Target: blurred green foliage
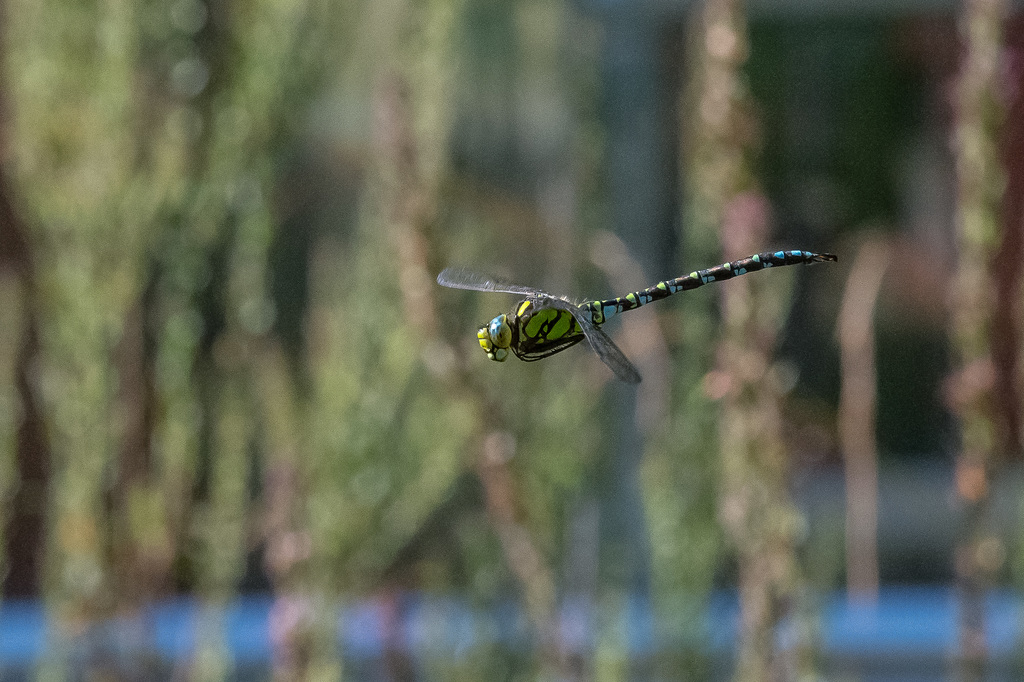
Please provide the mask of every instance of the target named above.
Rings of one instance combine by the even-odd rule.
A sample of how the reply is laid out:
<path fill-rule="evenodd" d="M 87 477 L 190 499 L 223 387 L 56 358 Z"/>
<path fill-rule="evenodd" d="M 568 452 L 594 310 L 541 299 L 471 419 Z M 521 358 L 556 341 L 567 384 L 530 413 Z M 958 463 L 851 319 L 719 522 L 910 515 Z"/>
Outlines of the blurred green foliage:
<path fill-rule="evenodd" d="M 223 607 L 243 582 L 252 583 L 251 556 L 262 556 L 264 581 L 302 614 L 280 642 L 281 673 L 337 674 L 332 621 L 321 606 L 379 590 L 397 575 L 404 586 L 443 592 L 457 589 L 489 602 L 521 590 L 537 631 L 554 627 L 555 583 L 563 570 L 573 517 L 588 506 L 590 473 L 604 447 L 601 425 L 610 415 L 597 390 L 608 378 L 583 352 L 536 367 L 481 367 L 467 321 L 488 318 L 508 301 L 433 290 L 432 274 L 450 261 L 486 265 L 506 260 L 526 278 L 549 272 L 566 288 L 581 265 L 579 220 L 600 205 L 599 133 L 594 123 L 597 41 L 569 24 L 567 7 L 532 2 L 494 8 L 450 2 L 122 2 L 95 3 L 9 2 L 5 70 L 10 102 L 8 171 L 30 232 L 35 277 L 31 300 L 40 340 L 33 381 L 42 404 L 52 461 L 44 594 L 60 624 L 53 643 L 70 643 L 103 619 L 180 589 L 195 591 L 207 604 L 194 672 L 212 680 L 231 670 L 220 633 Z M 716 556 L 705 438 L 710 429 L 708 405 L 697 387 L 706 360 L 682 363 L 670 418 L 654 426 L 646 469 L 658 591 L 695 590 L 692 604 L 658 600 L 691 615 L 673 623 L 693 623 Z M 466 158 L 476 158 L 522 116 L 539 127 L 530 153 L 584 160 L 561 165 L 562 182 L 581 197 L 556 225 L 524 201 L 483 186 L 450 164 L 449 149 L 468 144 Z M 282 163 L 309 134 L 333 144 L 336 162 L 362 185 L 352 211 L 309 216 L 282 187 L 295 191 Z M 453 543 L 435 557 L 412 555 L 412 566 L 395 566 L 433 512 L 459 492 L 465 471 L 484 477 L 485 498 L 460 511 Z M 279 225 L 295 231 L 307 251 L 296 272 L 271 270 L 290 238 Z M 21 290 L 4 291 L 7 336 L 17 340 Z M 680 340 L 706 358 L 708 344 L 694 311 Z M 450 132 L 457 116 L 467 117 L 467 137 L 453 144 Z M 290 289 L 305 315 L 274 307 Z M 8 394 L 15 340 L 2 355 Z M 521 546 L 530 546 L 535 566 L 518 565 Z M 471 678 L 495 663 L 482 654 Z M 292 214 L 310 217 L 312 225 L 296 227 Z M 66 664 L 55 648 L 51 672 Z M 286 284 L 303 273 L 309 284 Z"/>
<path fill-rule="evenodd" d="M 17 357 L 29 328 L 39 336 L 27 377 L 43 418 L 50 459 L 43 594 L 57 623 L 46 673 L 64 677 L 81 648 L 109 617 L 139 617 L 147 603 L 176 593 L 196 594 L 203 605 L 192 675 L 221 680 L 234 669 L 224 637 L 225 606 L 242 590 L 271 593 L 275 676 L 282 679 L 360 676 L 337 648 L 337 605 L 372 598 L 397 611 L 401 591 L 461 596 L 482 609 L 499 608 L 510 596 L 522 607 L 525 654 L 482 639 L 456 660 L 422 644 L 422 674 L 429 679 L 624 677 L 630 668 L 629 593 L 593 526 L 601 497 L 615 481 L 608 424 L 632 417 L 605 390 L 611 375 L 582 347 L 537 364 L 484 362 L 472 332 L 512 303 L 508 297 L 439 289 L 432 279 L 443 266 L 460 263 L 568 295 L 619 295 L 598 277 L 616 259 L 609 236 L 601 104 L 602 31 L 570 3 L 433 0 L 173 0 L 7 0 L 4 25 L 5 167 L 32 248 L 32 284 L 0 274 L 0 509 L 16 488 Z M 894 216 L 899 201 L 887 176 L 911 114 L 876 26 L 840 23 L 816 28 L 807 46 L 771 22 L 752 31 L 750 74 L 688 83 L 682 118 L 686 183 L 680 273 L 720 261 L 719 230 L 729 199 L 761 185 L 781 206 L 780 230 L 787 239 L 809 226 L 818 241 L 861 221 Z M 649 535 L 654 636 L 678 645 L 647 668 L 670 678 L 682 670 L 705 677 L 703 601 L 726 559 L 718 519 L 723 473 L 714 367 L 719 363 L 717 294 L 702 290 L 646 311 L 610 330 L 620 340 L 644 336 L 645 382 L 640 402 L 643 513 Z M 836 79 L 853 85 L 821 105 L 844 114 L 836 140 L 786 128 L 791 101 L 771 86 L 782 71 L 811 90 Z M 773 497 L 750 525 L 794 550 L 801 528 L 785 495 L 784 467 L 770 472 Z M 597 605 L 586 662 L 559 650 L 558 607 L 574 598 Z M 887 385 L 909 411 L 893 410 L 888 445 L 906 450 L 934 427 L 902 378 Z M 756 306 L 764 354 L 786 316 L 789 273 L 764 282 L 779 294 Z M 698 103 L 709 92 L 737 116 L 716 132 Z M 807 421 L 829 421 L 827 400 L 810 394 Z M 704 41 L 691 39 L 685 67 L 696 74 Z M 817 537 L 805 552 L 827 554 L 832 567 L 836 544 Z M 789 573 L 778 592 L 801 598 Z M 769 379 L 784 383 L 787 367 L 772 365 Z M 816 377 L 810 391 L 827 391 L 831 379 Z M 814 195 L 828 205 L 807 207 L 799 199 Z M 805 334 L 820 340 L 830 319 Z M 627 278 L 641 268 L 622 257 Z"/>

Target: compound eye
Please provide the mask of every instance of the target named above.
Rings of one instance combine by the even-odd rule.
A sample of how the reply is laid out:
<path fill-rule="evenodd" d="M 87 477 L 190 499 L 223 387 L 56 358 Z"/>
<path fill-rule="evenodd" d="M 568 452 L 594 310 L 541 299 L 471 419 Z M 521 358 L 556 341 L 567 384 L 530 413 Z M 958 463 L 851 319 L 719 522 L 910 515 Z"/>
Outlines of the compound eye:
<path fill-rule="evenodd" d="M 493 319 L 490 324 L 489 329 L 489 334 L 492 341 L 497 348 L 508 348 L 511 343 L 511 327 L 508 325 L 506 315 L 503 314 Z"/>

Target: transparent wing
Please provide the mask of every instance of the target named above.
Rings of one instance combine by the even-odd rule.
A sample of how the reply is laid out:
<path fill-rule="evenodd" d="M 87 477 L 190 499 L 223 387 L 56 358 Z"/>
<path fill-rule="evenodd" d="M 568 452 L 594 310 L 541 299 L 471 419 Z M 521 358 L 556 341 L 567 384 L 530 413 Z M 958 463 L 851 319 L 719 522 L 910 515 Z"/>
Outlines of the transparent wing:
<path fill-rule="evenodd" d="M 579 324 L 588 342 L 600 358 L 614 373 L 620 380 L 633 384 L 640 383 L 641 377 L 638 371 L 604 331 L 594 324 L 584 310 L 564 300 L 549 296 L 545 296 L 538 301 L 539 305 L 562 309 L 570 312 Z"/>
<path fill-rule="evenodd" d="M 539 295 L 550 296 L 537 289 L 512 283 L 502 279 L 483 275 L 459 267 L 449 267 L 442 271 L 437 278 L 438 284 L 450 288 L 489 292 L 500 292 L 527 295 Z"/>

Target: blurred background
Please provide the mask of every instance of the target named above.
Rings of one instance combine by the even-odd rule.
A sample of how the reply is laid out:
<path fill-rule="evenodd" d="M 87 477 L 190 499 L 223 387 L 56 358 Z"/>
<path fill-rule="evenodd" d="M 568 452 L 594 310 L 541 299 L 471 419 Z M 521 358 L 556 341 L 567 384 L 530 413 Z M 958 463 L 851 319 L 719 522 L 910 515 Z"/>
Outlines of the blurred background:
<path fill-rule="evenodd" d="M 706 680 L 1020 680 L 1024 520 L 1021 491 L 1024 210 L 1024 24 L 1021 5 L 1006 0 L 847 2 L 705 0 L 3 0 L 0 94 L 0 679 Z M 782 248 L 836 252 L 840 263 L 767 271 L 671 297 L 606 325 L 645 379 L 637 388 L 620 383 L 583 344 L 540 363 L 489 363 L 473 338 L 477 327 L 516 304 L 513 296 L 441 289 L 435 275 L 455 264 L 581 299 L 613 297 L 728 260 Z"/>

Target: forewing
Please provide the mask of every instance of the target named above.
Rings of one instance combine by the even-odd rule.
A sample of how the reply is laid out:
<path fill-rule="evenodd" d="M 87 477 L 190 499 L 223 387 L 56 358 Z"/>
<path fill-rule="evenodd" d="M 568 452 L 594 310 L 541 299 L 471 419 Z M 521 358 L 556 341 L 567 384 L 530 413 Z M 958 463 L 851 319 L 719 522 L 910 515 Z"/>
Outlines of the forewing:
<path fill-rule="evenodd" d="M 517 284 L 501 279 L 483 275 L 466 269 L 455 267 L 449 267 L 442 271 L 437 278 L 438 284 L 450 288 L 490 292 L 500 292 L 527 295 L 536 295 L 545 293 L 533 288 Z"/>
<path fill-rule="evenodd" d="M 633 384 L 640 383 L 641 379 L 639 372 L 602 329 L 594 325 L 587 312 L 564 300 L 552 297 L 545 297 L 539 300 L 539 304 L 567 310 L 573 315 L 591 346 L 601 359 L 615 374 L 622 381 Z"/>

